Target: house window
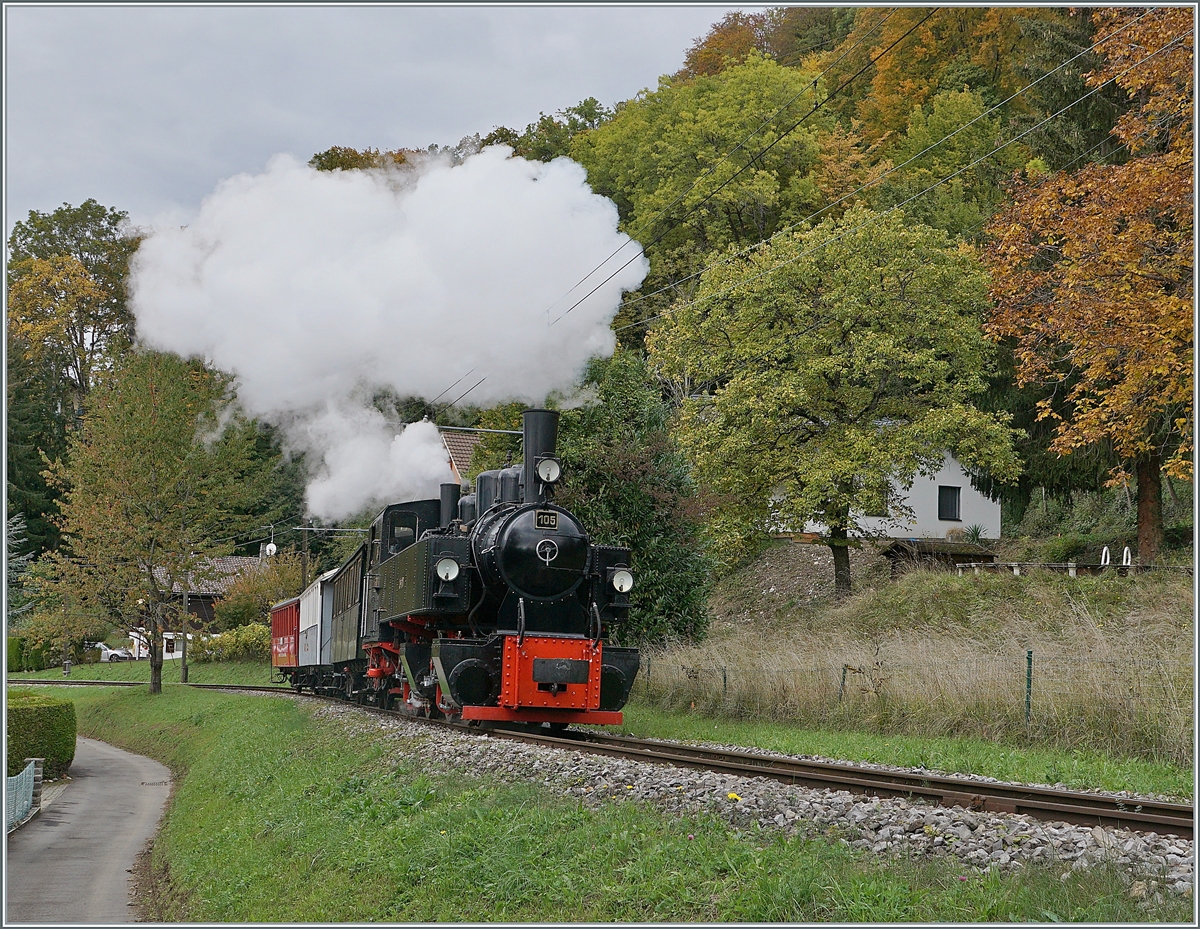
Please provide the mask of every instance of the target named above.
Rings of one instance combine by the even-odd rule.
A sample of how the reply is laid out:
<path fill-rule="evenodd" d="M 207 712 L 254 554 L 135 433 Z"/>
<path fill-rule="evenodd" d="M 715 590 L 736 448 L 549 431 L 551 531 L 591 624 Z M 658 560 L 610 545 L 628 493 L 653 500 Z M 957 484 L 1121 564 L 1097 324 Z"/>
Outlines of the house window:
<path fill-rule="evenodd" d="M 946 521 L 961 521 L 960 504 L 961 488 L 954 486 L 938 486 L 938 519 Z"/>
<path fill-rule="evenodd" d="M 173 638 L 169 638 L 165 640 L 165 652 L 170 654 L 174 653 L 175 649 L 175 642 Z"/>

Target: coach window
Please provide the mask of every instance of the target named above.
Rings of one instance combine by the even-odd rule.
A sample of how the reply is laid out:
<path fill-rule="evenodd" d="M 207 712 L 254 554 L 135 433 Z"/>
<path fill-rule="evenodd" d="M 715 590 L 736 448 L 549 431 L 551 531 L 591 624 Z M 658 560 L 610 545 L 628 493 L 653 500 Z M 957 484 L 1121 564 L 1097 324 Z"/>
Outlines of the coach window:
<path fill-rule="evenodd" d="M 391 517 L 388 541 L 389 545 L 389 551 L 394 554 L 404 549 L 416 541 L 417 523 L 417 516 L 412 513 L 398 512 Z"/>
<path fill-rule="evenodd" d="M 938 519 L 945 521 L 961 521 L 960 504 L 961 488 L 954 486 L 938 486 Z"/>

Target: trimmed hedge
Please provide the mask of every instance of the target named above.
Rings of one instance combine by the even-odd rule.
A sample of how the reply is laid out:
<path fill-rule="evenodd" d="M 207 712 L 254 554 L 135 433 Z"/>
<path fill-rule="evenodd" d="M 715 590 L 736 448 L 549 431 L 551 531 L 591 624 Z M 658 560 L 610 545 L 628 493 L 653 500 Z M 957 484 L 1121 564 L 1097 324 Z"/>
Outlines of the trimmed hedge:
<path fill-rule="evenodd" d="M 202 637 L 199 642 L 189 643 L 189 658 L 196 662 L 239 661 L 268 661 L 271 654 L 271 630 L 269 625 L 258 623 L 251 623 L 225 631 L 216 635 Z"/>
<path fill-rule="evenodd" d="M 40 757 L 45 759 L 43 777 L 48 780 L 64 776 L 74 758 L 76 739 L 76 717 L 74 703 L 28 691 L 9 691 L 7 695 L 8 732 L 7 755 L 7 776 L 14 776 L 22 771 L 25 758 Z"/>
<path fill-rule="evenodd" d="M 8 672 L 37 671 L 46 669 L 47 665 L 44 648 L 34 646 L 22 636 L 9 635 L 7 639 L 7 668 Z"/>

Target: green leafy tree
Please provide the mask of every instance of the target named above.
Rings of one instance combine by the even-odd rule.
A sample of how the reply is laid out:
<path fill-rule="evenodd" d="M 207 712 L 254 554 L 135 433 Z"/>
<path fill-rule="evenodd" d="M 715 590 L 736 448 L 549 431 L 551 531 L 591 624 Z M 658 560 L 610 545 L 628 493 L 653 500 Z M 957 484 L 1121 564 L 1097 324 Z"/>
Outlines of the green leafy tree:
<path fill-rule="evenodd" d="M 494 129 L 480 141 L 480 147 L 501 144 L 510 146 L 516 155 L 527 159 L 548 162 L 555 158 L 568 156 L 572 140 L 579 134 L 594 129 L 613 117 L 613 111 L 603 106 L 595 97 L 589 97 L 576 105 L 559 111 L 553 117 L 541 112 L 537 121 L 528 125 L 522 133 L 502 126 Z"/>
<path fill-rule="evenodd" d="M 812 521 L 822 524 L 834 556 L 836 588 L 843 594 L 851 588 L 847 545 L 861 515 L 888 507 L 891 481 L 909 487 L 916 474 L 936 471 L 947 449 L 968 466 L 986 469 L 998 479 L 1016 478 L 1019 468 L 1005 416 L 981 413 L 970 401 L 984 390 L 991 352 L 980 325 L 987 306 L 987 277 L 971 252 L 952 247 L 942 231 L 910 223 L 898 212 L 876 217 L 861 208 L 809 231 L 778 238 L 770 247 L 706 272 L 695 301 L 680 304 L 649 340 L 654 363 L 684 397 L 675 434 L 692 462 L 697 480 L 714 491 L 708 526 L 720 552 L 732 559 L 773 522 L 799 527 Z"/>
<path fill-rule="evenodd" d="M 703 550 L 699 533 L 697 496 L 685 460 L 669 434 L 669 411 L 641 355 L 619 349 L 611 359 L 593 359 L 581 385 L 594 396 L 588 403 L 561 413 L 558 449 L 564 476 L 555 501 L 578 515 L 595 543 L 630 546 L 637 579 L 629 622 L 613 630 L 615 640 L 625 643 L 660 642 L 667 639 L 700 637 L 708 627 L 706 601 L 712 563 Z M 472 458 L 472 474 L 521 461 L 519 436 L 486 433 Z M 479 423 L 487 429 L 520 429 L 523 404 L 510 403 L 483 412 Z"/>
<path fill-rule="evenodd" d="M 592 188 L 616 202 L 624 230 L 643 244 L 652 267 L 640 293 L 655 292 L 685 278 L 702 267 L 708 254 L 731 245 L 749 245 L 771 235 L 784 225 L 807 215 L 817 187 L 810 176 L 818 163 L 821 134 L 834 128 L 831 115 L 821 110 L 793 129 L 819 98 L 812 74 L 783 66 L 755 51 L 742 64 L 690 80 L 661 79 L 658 89 L 624 103 L 609 122 L 572 140 L 571 157 L 586 167 Z M 617 317 L 620 326 L 660 313 L 672 297 L 663 296 L 658 300 L 643 300 Z M 749 136 L 745 147 L 728 157 Z"/>
<path fill-rule="evenodd" d="M 214 604 L 214 625 L 216 632 L 253 623 L 269 623 L 269 610 L 272 605 L 301 593 L 301 556 L 294 552 L 285 553 L 281 552 L 239 575 L 220 600 Z"/>
<path fill-rule="evenodd" d="M 1003 141 L 999 117 L 982 117 L 987 105 L 977 93 L 962 90 L 936 94 L 927 106 L 912 110 L 906 133 L 885 152 L 895 165 L 905 165 L 878 185 L 871 199 L 876 210 L 901 204 L 909 219 L 945 230 L 955 237 L 974 237 L 997 208 L 1003 196 L 1003 182 L 1026 162 L 1027 153 L 1015 144 L 993 155 L 989 154 Z M 957 173 L 953 179 L 923 193 L 932 186 Z"/>
<path fill-rule="evenodd" d="M 189 577 L 203 579 L 206 563 L 233 550 L 231 538 L 248 526 L 245 514 L 266 483 L 262 469 L 253 467 L 254 425 L 226 416 L 232 397 L 230 378 L 169 354 L 139 352 L 128 355 L 89 395 L 82 429 L 71 434 L 68 457 L 51 468 L 51 479 L 61 492 L 59 522 L 65 545 L 42 559 L 35 619 L 42 639 L 62 636 L 59 617 L 78 616 L 144 622 L 151 636 L 151 692 L 161 691 L 161 635 L 177 607 L 173 593 Z"/>
<path fill-rule="evenodd" d="M 128 310 L 126 285 L 129 261 L 141 238 L 128 228 L 127 214 L 89 199 L 76 208 L 67 203 L 51 213 L 30 212 L 27 220 L 16 223 L 8 240 L 7 309 L 8 389 L 7 439 L 9 451 L 7 485 L 9 509 L 26 514 L 31 550 L 40 551 L 57 545 L 57 534 L 47 518 L 55 510 L 55 496 L 43 480 L 44 458 L 54 461 L 64 452 L 66 431 L 74 427 L 85 399 L 100 372 L 127 349 L 133 337 L 134 321 Z"/>

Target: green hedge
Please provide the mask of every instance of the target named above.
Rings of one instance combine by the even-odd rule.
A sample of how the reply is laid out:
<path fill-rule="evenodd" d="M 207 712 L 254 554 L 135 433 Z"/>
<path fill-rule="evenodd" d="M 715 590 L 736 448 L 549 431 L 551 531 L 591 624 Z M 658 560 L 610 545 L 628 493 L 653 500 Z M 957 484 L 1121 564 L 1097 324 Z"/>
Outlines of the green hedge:
<path fill-rule="evenodd" d="M 271 652 L 271 630 L 267 624 L 251 623 L 225 631 L 217 635 L 201 637 L 199 641 L 189 644 L 189 658 L 196 662 L 257 661 L 269 660 Z"/>
<path fill-rule="evenodd" d="M 43 648 L 35 647 L 22 636 L 7 636 L 7 643 L 6 667 L 9 672 L 38 671 L 46 669 L 47 665 L 45 652 Z"/>
<path fill-rule="evenodd" d="M 76 738 L 76 721 L 75 708 L 72 702 L 28 691 L 9 691 L 7 695 L 8 731 L 7 756 L 7 776 L 14 776 L 22 771 L 25 758 L 40 757 L 45 759 L 43 774 L 44 779 L 53 779 L 65 775 L 74 757 Z"/>

